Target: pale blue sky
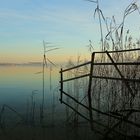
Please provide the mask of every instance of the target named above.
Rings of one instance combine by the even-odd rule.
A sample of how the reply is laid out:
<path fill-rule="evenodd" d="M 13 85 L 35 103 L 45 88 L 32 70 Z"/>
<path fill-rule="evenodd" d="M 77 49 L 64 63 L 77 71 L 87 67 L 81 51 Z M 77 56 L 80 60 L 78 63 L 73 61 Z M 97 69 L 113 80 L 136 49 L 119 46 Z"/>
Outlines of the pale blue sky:
<path fill-rule="evenodd" d="M 84 54 L 88 53 L 86 46 L 89 39 L 93 41 L 98 50 L 98 46 L 100 38 L 98 20 L 93 18 L 94 9 L 96 8 L 96 5 L 83 0 L 0 0 L 0 62 L 4 61 L 17 62 L 22 61 L 20 62 L 35 61 L 40 61 L 42 50 L 42 41 L 44 40 L 50 42 L 55 45 L 62 48 L 56 52 L 54 57 L 51 53 L 50 57 L 56 58 L 56 59 L 64 57 L 64 53 L 67 54 L 67 57 L 71 57 L 78 54 L 84 55 Z M 99 0 L 101 9 L 106 17 L 110 17 L 114 14 L 118 22 L 121 22 L 123 11 L 132 0 Z M 137 14 L 133 14 L 127 21 L 126 27 L 131 28 L 133 33 L 131 33 L 139 37 L 137 32 L 140 27 L 139 25 L 140 21 L 140 16 Z"/>

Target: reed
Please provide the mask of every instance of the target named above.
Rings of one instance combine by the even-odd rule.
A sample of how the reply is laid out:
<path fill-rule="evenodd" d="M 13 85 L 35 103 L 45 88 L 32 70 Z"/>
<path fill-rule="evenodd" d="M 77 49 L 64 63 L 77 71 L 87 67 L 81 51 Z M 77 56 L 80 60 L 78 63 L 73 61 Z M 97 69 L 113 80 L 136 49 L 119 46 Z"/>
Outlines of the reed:
<path fill-rule="evenodd" d="M 44 112 L 45 98 L 45 66 L 47 69 L 48 65 L 49 63 L 50 65 L 50 91 L 51 89 L 51 76 L 52 66 L 55 66 L 56 68 L 56 64 L 54 63 L 48 58 L 47 53 L 53 51 L 57 50 L 58 49 L 60 48 L 53 46 L 49 44 L 51 43 L 43 41 L 43 51 L 44 49 L 43 53 L 43 57 L 42 68 L 42 102 L 40 108 L 40 122 L 43 127 L 44 123 L 43 121 L 44 119 Z"/>
<path fill-rule="evenodd" d="M 139 120 L 138 118 L 140 115 L 137 111 L 133 111 L 137 108 L 140 111 L 139 104 L 140 82 L 132 82 L 123 80 L 121 81 L 105 78 L 104 80 L 98 77 L 110 77 L 126 79 L 139 79 L 140 71 L 139 64 L 135 63 L 140 62 L 140 54 L 139 47 L 140 45 L 139 40 L 134 41 L 128 28 L 127 31 L 124 30 L 126 18 L 128 18 L 134 12 L 139 10 L 136 2 L 133 2 L 128 5 L 124 11 L 123 15 L 122 22 L 118 25 L 114 16 L 111 18 L 110 22 L 105 17 L 100 7 L 99 1 L 87 0 L 87 1 L 91 2 L 97 6 L 94 13 L 94 17 L 96 14 L 98 17 L 99 23 L 100 39 L 101 45 L 100 49 L 102 52 L 106 51 L 106 53 L 97 53 L 95 57 L 94 63 L 96 64 L 93 68 L 93 76 L 92 83 L 90 91 L 92 96 L 92 106 L 96 109 L 95 113 L 93 110 L 93 117 L 95 122 L 101 122 L 107 127 L 107 131 L 105 132 L 104 136 L 114 137 L 118 133 L 127 138 L 135 135 L 138 136 L 140 131 L 139 126 Z M 81 101 L 84 105 L 88 106 L 87 101 L 88 100 L 87 91 L 82 94 L 81 88 L 80 84 L 83 83 L 84 91 L 87 89 L 87 83 L 86 79 L 81 76 L 81 78 L 73 78 L 82 75 L 81 72 L 85 68 L 83 75 L 89 73 L 89 66 L 88 69 L 80 63 L 84 62 L 77 63 L 82 67 L 76 67 L 73 61 L 69 61 L 67 70 L 63 70 L 64 73 L 71 73 L 67 75 L 67 79 L 73 80 L 73 83 L 67 82 L 70 80 L 63 80 L 68 83 L 67 88 L 68 88 L 67 93 L 71 96 L 71 99 L 67 96 L 65 101 L 71 106 L 74 111 L 70 112 L 67 107 L 67 121 L 74 117 L 75 111 L 78 115 L 80 113 L 85 114 L 86 111 L 81 109 L 80 105 Z M 89 41 L 89 45 L 88 45 L 90 53 L 94 50 L 91 39 Z M 96 128 L 102 131 L 103 131 L 100 127 L 94 127 L 94 131 Z M 76 103 L 70 100 L 75 97 Z M 114 65 L 105 65 L 105 63 L 111 63 Z M 117 120 L 114 118 L 123 118 L 123 119 Z M 75 71 L 71 68 L 68 67 L 75 67 Z M 107 34 L 103 33 L 105 29 L 107 32 Z M 115 51 L 109 54 L 108 51 Z M 129 50 L 124 52 L 121 50 Z M 133 61 L 136 65 L 132 65 Z M 120 65 L 120 63 L 124 63 L 124 65 Z M 133 128 L 131 132 L 129 128 Z M 138 48 L 137 52 L 134 50 Z M 135 51 L 128 51 L 132 49 Z M 81 117 L 78 122 L 82 120 Z M 102 27 L 106 27 L 104 30 Z M 104 65 L 98 65 L 99 63 Z M 127 64 L 130 62 L 132 64 Z M 118 63 L 117 65 L 114 63 Z M 105 117 L 104 115 L 108 115 Z M 116 117 L 112 117 L 112 115 Z"/>

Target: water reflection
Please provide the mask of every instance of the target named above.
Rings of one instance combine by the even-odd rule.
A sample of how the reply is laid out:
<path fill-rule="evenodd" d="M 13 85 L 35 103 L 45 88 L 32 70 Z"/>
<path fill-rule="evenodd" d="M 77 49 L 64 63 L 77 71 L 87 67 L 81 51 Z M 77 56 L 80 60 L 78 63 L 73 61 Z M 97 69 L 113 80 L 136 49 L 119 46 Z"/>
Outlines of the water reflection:
<path fill-rule="evenodd" d="M 5 104 L 7 104 L 11 106 L 14 106 L 20 110 L 22 107 L 22 111 L 25 105 L 26 105 L 27 99 L 29 99 L 31 95 L 33 90 L 38 90 L 38 95 L 36 96 L 36 100 L 39 104 L 41 102 L 42 94 L 42 75 L 41 70 L 42 72 L 42 67 L 40 66 L 0 66 L 0 105 Z M 50 87 L 52 87 L 51 90 L 54 90 L 58 85 L 59 76 L 58 69 L 54 68 L 51 71 L 51 76 L 50 74 L 50 70 L 48 66 L 45 71 L 45 94 L 46 104 L 50 104 L 52 98 L 50 92 Z M 51 84 L 50 82 L 51 79 Z"/>
<path fill-rule="evenodd" d="M 56 139 L 59 140 L 74 139 L 78 140 L 84 139 L 84 140 L 88 139 L 89 140 L 93 138 L 93 133 L 91 133 L 90 128 L 86 123 L 84 127 L 76 127 L 72 124 L 66 125 L 66 113 L 65 106 L 59 103 L 59 68 L 50 70 L 49 68 L 45 69 L 45 100 L 44 115 L 43 126 L 41 125 L 40 120 L 40 110 L 42 99 L 42 89 L 43 85 L 42 76 L 42 66 L 0 66 L 0 109 L 1 107 L 0 114 L 0 139 L 5 140 L 13 139 L 13 140 L 17 139 L 24 140 L 39 140 L 39 139 L 43 140 L 47 139 L 52 140 Z M 2 105 L 6 104 L 6 106 Z M 51 73 L 51 78 L 50 76 Z"/>

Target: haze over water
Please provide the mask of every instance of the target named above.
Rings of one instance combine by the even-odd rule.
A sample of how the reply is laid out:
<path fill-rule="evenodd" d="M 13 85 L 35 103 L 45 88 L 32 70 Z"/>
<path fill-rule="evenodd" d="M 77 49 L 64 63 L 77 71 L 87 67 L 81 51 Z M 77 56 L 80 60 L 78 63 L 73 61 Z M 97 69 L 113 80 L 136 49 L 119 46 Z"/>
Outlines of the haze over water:
<path fill-rule="evenodd" d="M 20 112 L 25 110 L 26 108 L 27 101 L 30 102 L 31 98 L 32 91 L 36 90 L 37 93 L 34 98 L 35 98 L 35 100 L 38 104 L 41 103 L 42 97 L 42 73 L 39 73 L 42 71 L 42 67 L 40 66 L 26 66 L 20 65 L 22 66 L 0 66 L 0 97 L 1 95 L 0 101 L 0 105 L 5 104 L 6 104 L 19 110 L 20 110 Z M 50 93 L 52 89 L 53 93 L 54 91 L 58 86 L 58 84 L 59 76 L 58 69 L 52 69 L 50 77 L 50 73 L 49 66 L 46 70 L 45 68 L 45 102 L 47 106 L 51 104 L 52 102 L 52 96 Z M 50 84 L 50 79 L 51 78 L 51 83 Z"/>

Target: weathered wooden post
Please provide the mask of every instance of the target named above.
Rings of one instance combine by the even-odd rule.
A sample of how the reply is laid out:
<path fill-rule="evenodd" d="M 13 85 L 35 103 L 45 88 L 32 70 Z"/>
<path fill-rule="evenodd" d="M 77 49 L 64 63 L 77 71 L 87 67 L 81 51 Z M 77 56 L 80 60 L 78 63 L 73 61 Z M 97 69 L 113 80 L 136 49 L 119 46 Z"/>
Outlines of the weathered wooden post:
<path fill-rule="evenodd" d="M 63 92 L 63 71 L 61 67 L 60 76 L 60 101 L 62 105 Z"/>
<path fill-rule="evenodd" d="M 93 120 L 92 107 L 92 99 L 91 94 L 92 82 L 93 68 L 94 61 L 95 53 L 92 53 L 91 59 L 90 72 L 89 79 L 88 92 L 88 101 L 89 105 L 88 103 L 89 112 L 90 122 L 91 128 L 93 131 Z"/>

